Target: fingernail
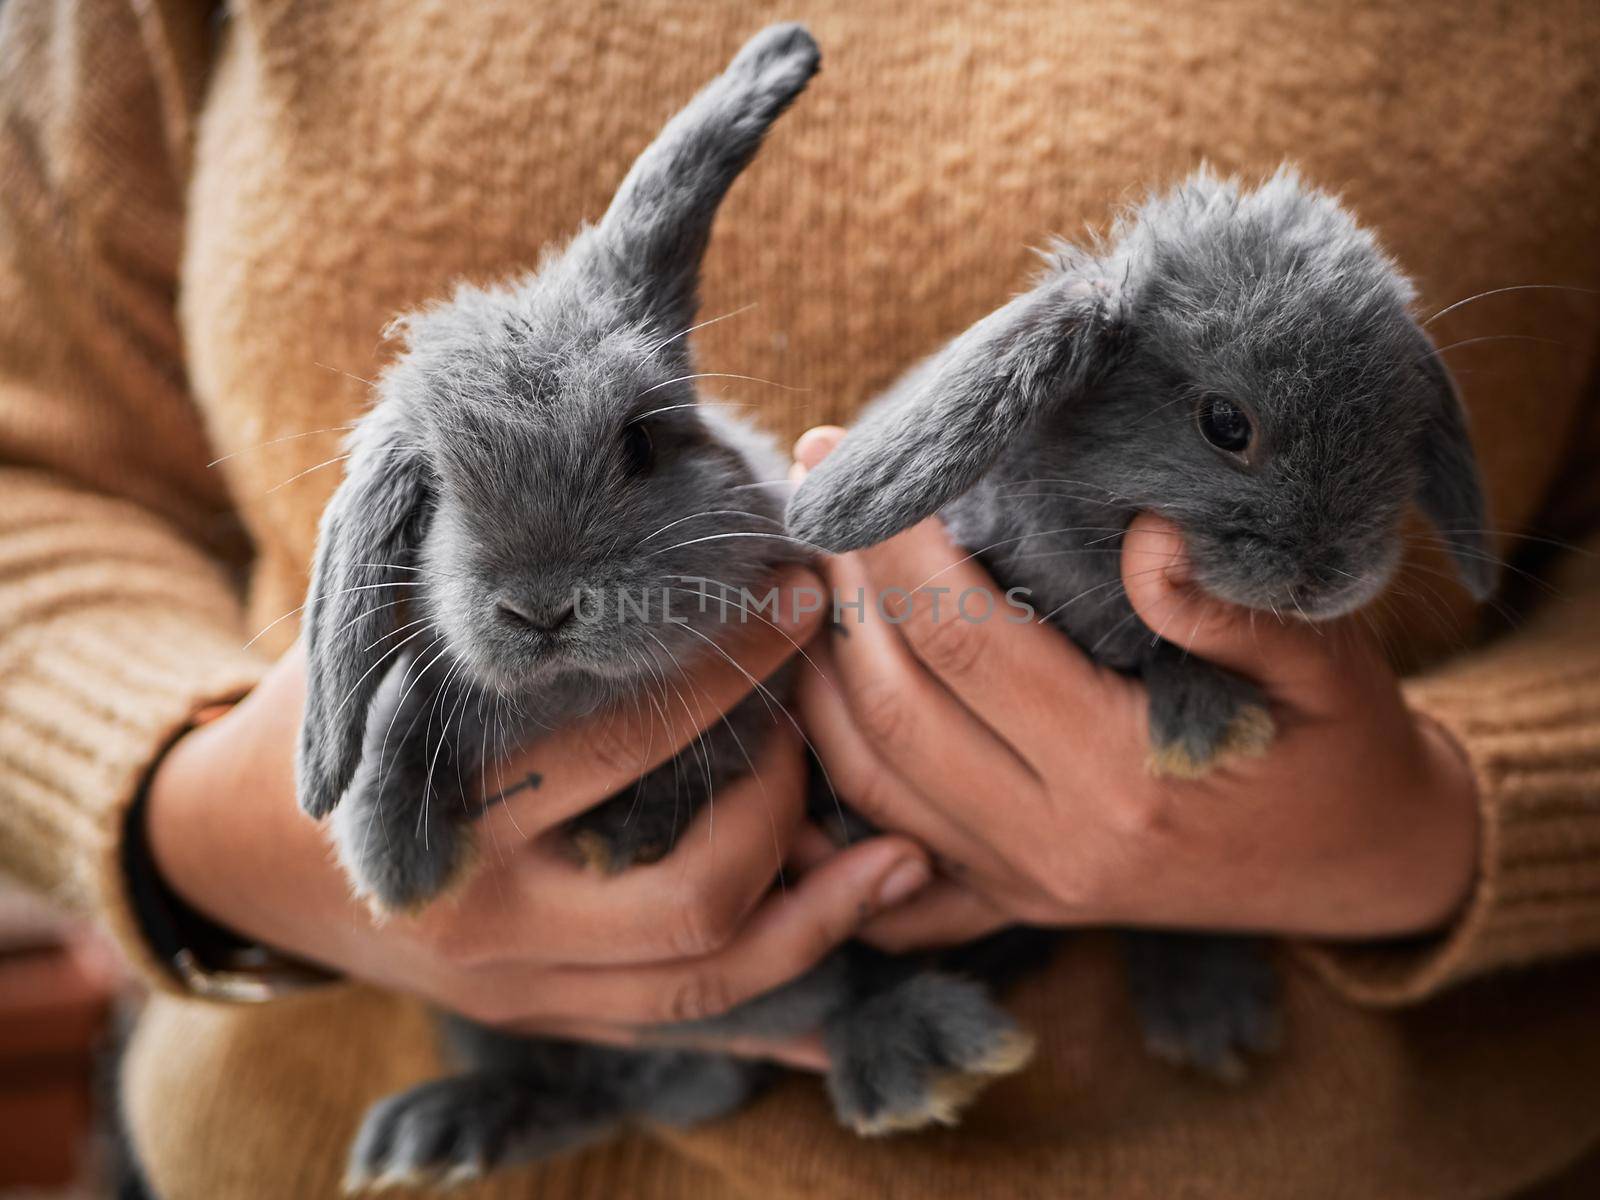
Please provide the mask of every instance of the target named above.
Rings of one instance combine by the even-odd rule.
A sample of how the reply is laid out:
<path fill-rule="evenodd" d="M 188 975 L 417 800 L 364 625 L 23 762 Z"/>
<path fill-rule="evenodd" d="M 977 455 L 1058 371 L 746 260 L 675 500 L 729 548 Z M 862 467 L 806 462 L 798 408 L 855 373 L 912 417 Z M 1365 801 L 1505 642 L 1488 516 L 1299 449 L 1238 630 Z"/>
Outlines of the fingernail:
<path fill-rule="evenodd" d="M 931 878 L 931 872 L 927 863 L 919 859 L 911 859 L 903 862 L 891 870 L 880 887 L 878 894 L 878 904 L 880 909 L 892 908 L 908 899 L 927 885 Z"/>
<path fill-rule="evenodd" d="M 843 430 L 833 426 L 819 426 L 806 431 L 796 442 L 793 451 L 793 457 L 806 470 L 813 468 L 819 463 L 837 446 L 843 435 Z"/>

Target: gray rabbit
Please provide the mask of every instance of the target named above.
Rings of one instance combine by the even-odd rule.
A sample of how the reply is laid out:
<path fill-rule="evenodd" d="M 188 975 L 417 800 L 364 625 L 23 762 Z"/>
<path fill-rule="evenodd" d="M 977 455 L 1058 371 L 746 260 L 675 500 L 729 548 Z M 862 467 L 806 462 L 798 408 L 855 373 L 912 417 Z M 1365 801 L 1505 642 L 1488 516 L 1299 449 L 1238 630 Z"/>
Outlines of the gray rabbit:
<path fill-rule="evenodd" d="M 324 515 L 305 621 L 310 676 L 298 761 L 301 804 L 316 818 L 332 814 L 338 853 L 360 893 L 381 910 L 412 910 L 444 892 L 470 861 L 475 778 L 497 749 L 639 693 L 711 647 L 744 607 L 725 598 L 762 587 L 797 544 L 782 534 L 781 499 L 763 485 L 783 478 L 786 462 L 767 439 L 697 400 L 689 345 L 700 265 L 718 205 L 771 126 L 814 75 L 819 52 L 804 28 L 785 24 L 761 32 L 664 129 L 633 166 L 604 216 L 526 277 L 498 289 L 470 287 L 399 322 L 405 352 L 383 373 L 376 405 L 353 432 L 346 477 Z M 453 1019 L 446 1024 L 463 1072 L 381 1101 L 368 1115 L 351 1151 L 348 1186 L 451 1181 L 580 1145 L 639 1118 L 690 1124 L 739 1106 L 771 1071 L 731 1057 L 665 1048 L 619 1049 L 514 1037 Z M 1031 1043 L 976 983 L 850 945 L 792 984 L 691 1028 L 700 1032 L 788 1034 L 822 1030 L 834 1063 L 827 1083 L 842 1121 L 869 1133 L 947 1121 L 988 1079 L 1021 1067 Z M 742 772 L 775 721 L 767 700 L 784 687 L 780 677 L 739 705 L 694 748 L 572 823 L 572 842 L 599 869 L 612 872 L 667 853 L 679 828 L 717 785 Z M 662 596 L 685 596 L 667 615 L 648 606 Z"/>
<path fill-rule="evenodd" d="M 1467 587 L 1481 601 L 1495 584 L 1479 478 L 1461 404 L 1432 344 L 1410 314 L 1414 287 L 1340 204 L 1284 167 L 1254 191 L 1202 170 L 1169 194 L 1150 198 L 1088 250 L 1058 244 L 1036 283 L 911 370 L 861 417 L 842 444 L 807 477 L 787 506 L 790 532 L 837 553 L 872 545 L 937 512 L 960 543 L 975 548 L 1002 588 L 1027 587 L 1033 607 L 1106 666 L 1140 676 L 1149 690 L 1150 769 L 1179 778 L 1199 777 L 1230 756 L 1263 753 L 1275 734 L 1268 702 L 1250 682 L 1182 653 L 1138 622 L 1119 579 L 1121 532 L 1138 510 L 1155 511 L 1180 526 L 1201 586 L 1235 604 L 1316 621 L 1355 611 L 1385 588 L 1402 555 L 1401 518 L 1414 501 L 1439 528 Z M 1132 994 L 1153 1052 L 1229 1079 L 1244 1072 L 1248 1053 L 1270 1049 L 1278 1030 L 1273 972 L 1257 943 L 1244 938 L 1156 932 L 1127 935 Z"/>

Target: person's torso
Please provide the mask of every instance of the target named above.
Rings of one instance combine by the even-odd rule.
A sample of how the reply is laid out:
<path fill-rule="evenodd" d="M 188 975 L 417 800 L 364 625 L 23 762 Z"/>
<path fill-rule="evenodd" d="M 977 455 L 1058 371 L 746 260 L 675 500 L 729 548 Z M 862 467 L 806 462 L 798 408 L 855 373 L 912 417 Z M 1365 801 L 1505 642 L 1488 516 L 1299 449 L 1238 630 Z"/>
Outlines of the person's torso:
<path fill-rule="evenodd" d="M 824 70 L 731 193 L 706 262 L 702 318 L 727 317 L 695 334 L 703 369 L 773 381 L 712 385 L 786 433 L 848 415 L 922 355 L 1024 286 L 1038 245 L 1094 224 L 1201 163 L 1258 177 L 1291 158 L 1313 182 L 1339 190 L 1419 283 L 1424 310 L 1511 285 L 1600 282 L 1600 13 L 1580 5 L 1169 3 L 854 3 L 604 6 L 497 0 L 462 5 L 389 2 L 311 6 L 246 3 L 225 27 L 195 151 L 181 307 L 192 385 L 257 551 L 249 603 L 252 631 L 300 605 L 320 509 L 340 478 L 340 442 L 385 361 L 384 325 L 464 277 L 485 281 L 523 270 L 602 209 L 634 154 L 747 34 L 772 19 L 805 19 L 824 48 Z M 954 1196 L 1004 1176 L 1009 1194 L 1119 1193 L 1217 1193 L 1272 1162 L 1290 1195 L 1348 1168 L 1396 1184 L 1387 1194 L 1423 1195 L 1435 1159 L 1488 1183 L 1520 1168 L 1493 1151 L 1501 1111 L 1452 1105 L 1494 1082 L 1510 1110 L 1561 1092 L 1567 1074 L 1595 1071 L 1569 1050 L 1578 1015 L 1500 999 L 1516 1029 L 1498 1049 L 1348 1008 L 1303 976 L 1291 984 L 1289 1045 L 1262 1085 L 1224 1096 L 1140 1059 L 1113 958 L 1090 938 L 1018 995 L 1022 1018 L 1044 1035 L 1038 1064 L 983 1102 L 960 1134 L 866 1144 L 832 1127 L 819 1085 L 798 1083 L 732 1121 L 683 1139 L 683 1162 L 711 1163 L 731 1190 L 768 1197 L 901 1191 Z M 185 1042 L 185 1068 L 149 1062 L 136 1087 L 179 1087 L 248 1059 L 261 1082 L 236 1101 L 224 1088 L 197 1118 L 220 1138 L 242 1129 L 330 1148 L 361 1105 L 424 1070 L 420 1022 L 383 1000 L 329 1001 L 314 1022 L 290 1012 L 165 1015 L 144 1034 L 150 1055 Z M 1596 356 L 1596 302 L 1571 292 L 1509 292 L 1467 305 L 1432 326 L 1472 410 L 1498 525 L 1515 530 L 1535 519 L 1581 419 Z M 1531 1159 L 1557 1160 L 1595 1132 L 1559 1108 L 1517 1132 Z M 1392 618 L 1419 639 L 1456 640 L 1460 626 L 1400 608 Z M 538 1194 L 597 1195 L 580 1165 Z M 275 1080 L 298 1098 L 292 1112 L 269 1107 Z M 1254 1161 L 1252 1173 L 1211 1153 L 1221 1143 Z M 293 1091 L 299 1073 L 325 1072 L 315 1096 Z M 1440 1067 L 1418 1082 L 1416 1055 L 1437 1054 Z M 286 645 L 295 623 L 284 620 L 261 644 Z M 1352 1113 L 1340 1088 L 1378 1103 Z M 1528 1064 L 1501 1076 L 1502 1053 Z"/>

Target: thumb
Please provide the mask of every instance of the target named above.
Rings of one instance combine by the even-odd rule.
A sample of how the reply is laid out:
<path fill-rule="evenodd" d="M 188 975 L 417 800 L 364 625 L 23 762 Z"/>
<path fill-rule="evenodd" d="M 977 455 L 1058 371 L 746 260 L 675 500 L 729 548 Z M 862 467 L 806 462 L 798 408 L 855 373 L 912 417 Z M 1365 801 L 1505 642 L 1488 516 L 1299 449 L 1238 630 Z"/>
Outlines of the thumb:
<path fill-rule="evenodd" d="M 1129 600 L 1142 622 L 1159 637 L 1193 654 L 1252 680 L 1276 698 L 1304 711 L 1323 709 L 1346 690 L 1354 672 L 1364 669 L 1368 655 L 1361 640 L 1346 622 L 1313 623 L 1299 618 L 1227 603 L 1206 592 L 1196 580 L 1182 534 L 1174 523 L 1150 513 L 1139 513 L 1125 534 L 1121 562 L 1122 578 Z"/>
<path fill-rule="evenodd" d="M 795 443 L 793 455 L 802 475 L 817 466 L 843 439 L 845 431 L 837 426 L 824 425 L 808 429 Z"/>

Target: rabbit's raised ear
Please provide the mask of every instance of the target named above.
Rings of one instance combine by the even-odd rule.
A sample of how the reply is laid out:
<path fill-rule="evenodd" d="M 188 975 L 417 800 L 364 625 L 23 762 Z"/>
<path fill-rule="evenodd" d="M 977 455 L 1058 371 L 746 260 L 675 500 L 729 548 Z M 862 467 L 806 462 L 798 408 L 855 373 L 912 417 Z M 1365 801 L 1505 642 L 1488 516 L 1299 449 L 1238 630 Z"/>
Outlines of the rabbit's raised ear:
<path fill-rule="evenodd" d="M 1114 327 L 1105 290 L 1074 271 L 1056 274 L 984 318 L 909 373 L 851 428 L 843 442 L 803 480 L 788 504 L 787 525 L 792 534 L 837 554 L 876 544 L 922 520 L 971 487 L 1038 415 L 1081 394 L 1107 360 Z"/>
<path fill-rule="evenodd" d="M 1484 601 L 1493 593 L 1498 572 L 1486 531 L 1486 508 L 1478 465 L 1470 437 L 1466 412 L 1449 373 L 1431 343 L 1423 337 L 1426 352 L 1418 359 L 1425 381 L 1428 416 L 1419 447 L 1421 478 L 1417 500 L 1420 508 L 1441 533 L 1464 583 L 1475 600 Z"/>
<path fill-rule="evenodd" d="M 717 209 L 735 179 L 754 157 L 766 132 L 805 87 L 818 68 L 821 53 L 808 31 L 797 23 L 767 27 L 746 43 L 728 66 L 675 115 L 631 167 L 596 231 L 595 247 L 603 256 L 604 271 L 621 276 L 624 292 L 641 310 L 637 315 L 671 329 L 686 328 L 694 317 L 700 267 Z"/>
<path fill-rule="evenodd" d="M 323 514 L 313 574 L 302 620 L 308 667 L 307 693 L 298 752 L 297 775 L 300 805 L 317 819 L 334 810 L 359 765 L 368 707 L 384 673 L 375 669 L 394 644 L 379 642 L 399 628 L 400 600 L 415 593 L 417 577 L 404 569 L 414 559 L 429 497 L 424 464 L 397 421 L 380 408 L 358 428 L 345 478 Z"/>

